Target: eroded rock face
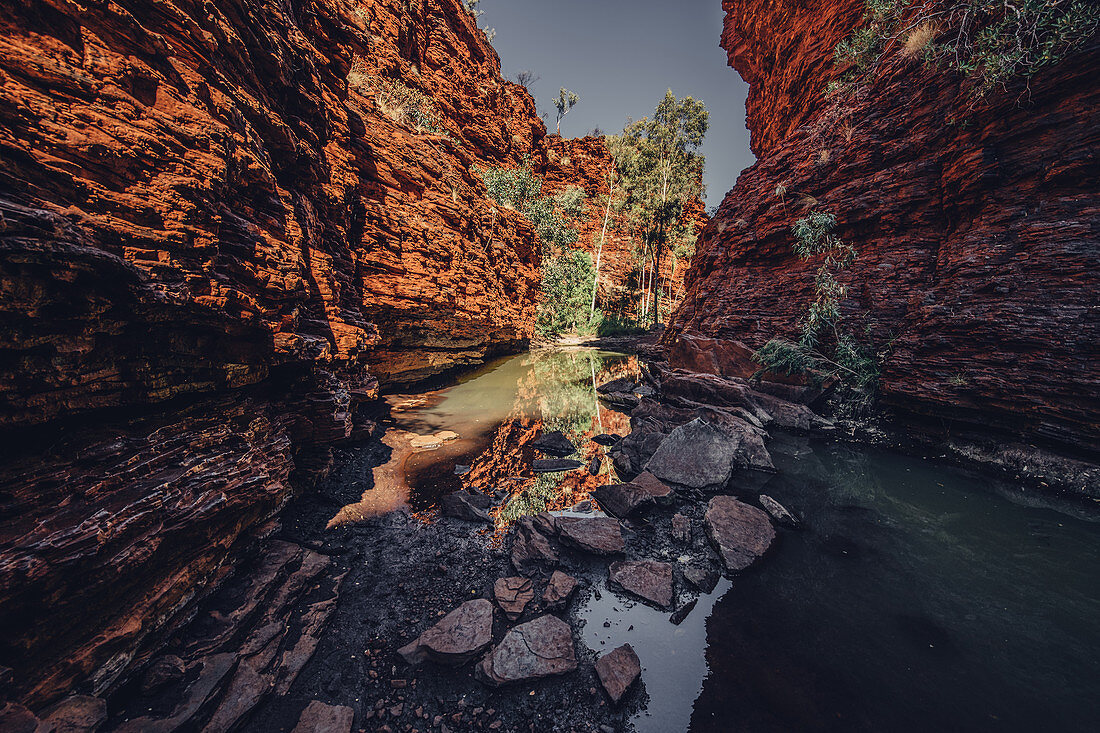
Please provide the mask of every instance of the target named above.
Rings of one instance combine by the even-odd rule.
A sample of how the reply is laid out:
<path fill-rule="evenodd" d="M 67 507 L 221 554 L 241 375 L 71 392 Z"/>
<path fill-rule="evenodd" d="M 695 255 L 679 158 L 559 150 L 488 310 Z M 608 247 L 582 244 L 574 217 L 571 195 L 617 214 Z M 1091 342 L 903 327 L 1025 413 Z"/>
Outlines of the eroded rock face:
<path fill-rule="evenodd" d="M 545 615 L 511 629 L 502 640 L 476 667 L 477 678 L 489 685 L 495 686 L 532 680 L 573 671 L 577 666 L 571 629 L 565 622 L 551 615 Z"/>
<path fill-rule="evenodd" d="M 765 554 L 775 537 L 775 531 L 766 513 L 729 496 L 716 496 L 709 501 L 705 515 L 705 523 L 708 536 L 717 550 L 727 570 L 733 572 L 738 572 L 747 568 Z"/>
<path fill-rule="evenodd" d="M 816 262 L 802 262 L 794 256 L 790 226 L 813 210 L 835 214 L 838 235 L 858 249 L 856 262 L 838 278 L 849 290 L 841 306 L 850 332 L 889 349 L 881 369 L 880 396 L 895 416 L 966 458 L 1003 465 L 1017 474 L 1056 481 L 1087 494 L 1100 493 L 1100 472 L 1083 464 L 1045 461 L 1041 451 L 1087 460 L 1100 442 L 1100 364 L 1090 351 L 1100 339 L 1100 322 L 1092 315 L 1100 285 L 1097 239 L 1100 211 L 1095 205 L 1096 126 L 1091 111 L 1099 107 L 1100 38 L 1069 58 L 1033 76 L 975 101 L 966 79 L 900 54 L 901 43 L 890 43 L 866 88 L 829 96 L 824 89 L 845 70 L 832 59 L 835 45 L 855 28 L 866 4 L 859 0 L 780 0 L 764 10 L 754 0 L 724 0 L 725 22 L 722 40 L 732 66 L 749 82 L 748 125 L 758 162 L 742 174 L 699 239 L 684 298 L 666 336 L 696 333 L 757 348 L 774 336 L 793 337 L 811 299 Z M 745 360 L 730 352 L 730 364 L 705 369 L 744 377 Z M 1010 442 L 1037 446 L 1026 459 Z"/>

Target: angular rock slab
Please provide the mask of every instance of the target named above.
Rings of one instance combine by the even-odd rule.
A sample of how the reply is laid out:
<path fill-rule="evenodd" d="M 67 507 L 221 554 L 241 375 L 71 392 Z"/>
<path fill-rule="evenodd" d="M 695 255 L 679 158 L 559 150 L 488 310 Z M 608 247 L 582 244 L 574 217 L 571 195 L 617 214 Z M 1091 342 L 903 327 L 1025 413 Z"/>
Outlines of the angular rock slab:
<path fill-rule="evenodd" d="M 759 497 L 759 501 L 764 510 L 781 525 L 796 529 L 800 528 L 801 524 L 800 520 L 791 512 L 787 508 L 771 497 L 762 493 Z"/>
<path fill-rule="evenodd" d="M 532 463 L 532 471 L 536 473 L 553 473 L 574 470 L 584 467 L 583 463 L 573 459 L 556 458 L 552 459 L 535 459 Z"/>
<path fill-rule="evenodd" d="M 716 496 L 709 501 L 705 516 L 706 531 L 728 571 L 737 572 L 746 569 L 764 555 L 775 538 L 775 531 L 766 513 L 761 510 L 741 502 L 730 496 Z"/>
<path fill-rule="evenodd" d="M 535 594 L 532 581 L 525 577 L 509 577 L 497 579 L 494 585 L 494 595 L 498 604 L 508 619 L 514 621 L 520 617 L 528 604 L 533 600 Z"/>
<path fill-rule="evenodd" d="M 497 646 L 478 663 L 475 671 L 479 680 L 493 687 L 563 674 L 575 670 L 577 665 L 571 628 L 563 621 L 551 615 L 545 615 L 511 629 Z"/>
<path fill-rule="evenodd" d="M 569 545 L 586 552 L 601 555 L 609 555 L 621 553 L 625 547 L 618 520 L 610 517 L 559 517 L 556 522 L 561 540 Z"/>
<path fill-rule="evenodd" d="M 664 608 L 672 606 L 674 596 L 673 583 L 673 568 L 671 564 L 650 560 L 624 561 L 611 563 L 609 570 L 610 582 L 630 594 Z"/>
<path fill-rule="evenodd" d="M 442 513 L 447 516 L 473 522 L 493 522 L 486 510 L 491 504 L 491 498 L 478 492 L 458 491 L 443 497 L 441 503 Z"/>
<path fill-rule="evenodd" d="M 297 724 L 291 733 L 350 733 L 354 718 L 354 712 L 351 707 L 330 705 L 314 700 L 309 703 L 302 713 Z"/>
<path fill-rule="evenodd" d="M 567 605 L 578 584 L 576 578 L 555 569 L 542 596 L 544 606 L 548 609 L 554 609 L 561 608 Z"/>
<path fill-rule="evenodd" d="M 630 481 L 631 484 L 642 489 L 652 496 L 656 501 L 667 497 L 673 492 L 671 488 L 651 473 L 644 471 Z"/>
<path fill-rule="evenodd" d="M 604 433 L 592 437 L 591 440 L 597 444 L 610 447 L 620 440 L 623 437 L 616 434 L 608 434 Z"/>
<path fill-rule="evenodd" d="M 684 579 L 697 589 L 704 593 L 709 593 L 713 591 L 719 580 L 719 575 L 717 571 L 710 563 L 704 562 L 694 562 L 689 564 L 683 571 Z"/>
<path fill-rule="evenodd" d="M 648 492 L 632 483 L 611 484 L 598 487 L 590 493 L 605 511 L 617 517 L 625 517 L 645 507 L 655 503 L 654 497 Z"/>
<path fill-rule="evenodd" d="M 696 419 L 675 429 L 664 439 L 645 465 L 645 470 L 662 480 L 689 487 L 699 489 L 709 486 L 724 486 L 731 476 L 737 447 L 723 431 L 700 418 Z"/>
<path fill-rule="evenodd" d="M 421 634 L 418 639 L 397 651 L 408 663 L 418 663 L 426 657 L 442 664 L 457 666 L 471 660 L 487 648 L 492 643 L 492 603 L 486 599 L 473 599 L 464 603 L 446 615 L 436 624 Z"/>
<path fill-rule="evenodd" d="M 641 671 L 640 660 L 630 644 L 624 644 L 601 657 L 595 664 L 595 668 L 601 683 L 611 700 L 613 704 L 617 704 L 629 688 L 638 680 Z"/>
<path fill-rule="evenodd" d="M 559 551 L 549 538 L 554 533 L 546 531 L 548 522 L 527 516 L 520 519 L 514 524 L 511 557 L 512 565 L 519 574 L 526 576 L 533 575 L 543 568 L 552 567 L 558 563 Z M 551 522 L 550 529 L 557 530 Z"/>
<path fill-rule="evenodd" d="M 560 431 L 554 431 L 543 435 L 531 442 L 531 446 L 546 454 L 559 458 L 563 458 L 576 453 L 576 446 Z"/>

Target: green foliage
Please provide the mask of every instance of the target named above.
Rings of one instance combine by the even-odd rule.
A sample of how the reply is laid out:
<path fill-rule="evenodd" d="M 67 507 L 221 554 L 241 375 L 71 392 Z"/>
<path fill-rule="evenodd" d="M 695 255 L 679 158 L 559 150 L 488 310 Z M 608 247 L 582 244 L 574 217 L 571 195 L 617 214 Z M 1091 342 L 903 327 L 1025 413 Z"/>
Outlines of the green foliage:
<path fill-rule="evenodd" d="M 557 131 L 560 135 L 560 127 L 561 121 L 564 117 L 579 101 L 579 96 L 575 93 L 561 86 L 558 97 L 553 101 L 557 111 Z"/>
<path fill-rule="evenodd" d="M 362 61 L 357 58 L 348 77 L 349 84 L 361 91 L 374 94 L 379 109 L 396 122 L 411 125 L 417 132 L 424 133 L 438 134 L 441 130 L 439 119 L 433 99 L 419 90 L 408 86 L 401 80 L 364 73 Z"/>
<path fill-rule="evenodd" d="M 589 303 L 596 272 L 591 257 L 587 252 L 576 250 L 569 251 L 544 258 L 542 265 L 542 300 L 538 313 L 537 328 L 542 335 L 550 337 L 566 332 L 574 332 L 586 335 L 594 332 L 599 327 L 600 315 L 596 314 L 594 318 L 589 319 Z"/>
<path fill-rule="evenodd" d="M 489 168 L 480 171 L 490 196 L 501 205 L 521 212 L 533 223 L 543 245 L 544 252 L 553 247 L 566 247 L 576 242 L 578 238 L 576 230 L 571 227 L 566 217 L 569 212 L 555 197 L 541 195 L 542 180 L 532 172 L 528 164 L 520 168 Z M 574 210 L 583 205 L 583 190 L 581 200 L 567 189 L 557 198 L 564 197 L 566 204 Z"/>
<path fill-rule="evenodd" d="M 567 216 L 575 219 L 585 215 L 587 210 L 587 195 L 583 188 L 576 186 L 568 186 L 560 193 L 555 198 L 555 202 L 559 209 Z"/>
<path fill-rule="evenodd" d="M 925 34 L 910 52 L 919 51 L 928 63 L 938 63 L 979 80 L 979 92 L 983 93 L 1014 78 L 1030 78 L 1044 67 L 1058 62 L 1085 44 L 1100 28 L 1100 5 L 1089 0 L 951 0 L 941 3 L 927 3 L 914 10 L 909 3 L 898 0 L 867 0 L 860 26 L 835 47 L 837 62 L 853 65 L 859 72 L 865 72 L 877 62 L 888 42 L 902 40 L 917 32 Z"/>
<path fill-rule="evenodd" d="M 847 403 L 860 406 L 870 400 L 878 375 L 876 359 L 840 328 L 841 320 L 840 302 L 848 290 L 835 277 L 836 273 L 850 266 L 856 256 L 855 248 L 835 235 L 836 217 L 826 212 L 813 212 L 795 223 L 791 230 L 795 240 L 794 249 L 799 258 L 805 260 L 822 258 L 815 277 L 814 298 L 801 322 L 801 334 L 798 342 L 773 338 L 752 356 L 763 370 L 786 374 L 805 374 L 816 380 L 835 377 L 847 388 Z"/>

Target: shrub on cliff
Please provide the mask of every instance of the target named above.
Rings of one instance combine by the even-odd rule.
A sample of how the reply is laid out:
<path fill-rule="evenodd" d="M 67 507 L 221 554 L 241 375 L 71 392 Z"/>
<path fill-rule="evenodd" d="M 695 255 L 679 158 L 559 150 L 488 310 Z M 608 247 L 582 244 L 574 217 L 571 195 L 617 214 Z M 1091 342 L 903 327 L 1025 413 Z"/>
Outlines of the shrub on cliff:
<path fill-rule="evenodd" d="M 412 126 L 417 132 L 437 134 L 441 131 L 439 119 L 433 99 L 420 90 L 407 86 L 402 80 L 369 74 L 364 71 L 365 66 L 360 59 L 356 59 L 348 76 L 348 82 L 354 88 L 365 94 L 373 95 L 379 110 L 398 123 Z"/>
<path fill-rule="evenodd" d="M 542 264 L 542 299 L 538 312 L 537 328 L 542 335 L 549 337 L 568 332 L 589 335 L 599 328 L 600 313 L 590 316 L 589 301 L 595 277 L 595 271 L 591 257 L 586 251 L 570 250 L 563 253 L 545 257 Z"/>

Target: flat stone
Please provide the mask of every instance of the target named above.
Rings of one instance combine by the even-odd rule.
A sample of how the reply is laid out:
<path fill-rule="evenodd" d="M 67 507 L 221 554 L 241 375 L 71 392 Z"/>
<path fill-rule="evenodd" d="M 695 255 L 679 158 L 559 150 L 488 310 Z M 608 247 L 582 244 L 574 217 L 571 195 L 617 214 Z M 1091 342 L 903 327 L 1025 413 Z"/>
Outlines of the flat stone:
<path fill-rule="evenodd" d="M 616 434 L 605 434 L 607 433 L 597 435 L 591 438 L 592 442 L 605 446 L 612 446 L 623 437 Z"/>
<path fill-rule="evenodd" d="M 345 706 L 330 705 L 314 700 L 309 703 L 302 713 L 297 724 L 291 733 L 350 733 L 354 719 L 354 712 L 352 708 Z"/>
<path fill-rule="evenodd" d="M 47 729 L 52 733 L 90 733 L 98 729 L 107 718 L 107 705 L 105 699 L 83 695 L 73 695 L 62 700 L 43 714 L 43 720 Z"/>
<path fill-rule="evenodd" d="M 675 541 L 684 544 L 689 544 L 692 538 L 691 525 L 691 520 L 687 517 L 678 513 L 672 516 L 672 536 Z"/>
<path fill-rule="evenodd" d="M 492 643 L 492 603 L 486 599 L 473 599 L 464 603 L 446 615 L 436 624 L 421 634 L 416 643 L 419 648 L 404 654 L 411 644 L 398 651 L 408 662 L 411 657 L 415 661 L 420 653 L 438 663 L 458 666 L 474 658 Z"/>
<path fill-rule="evenodd" d="M 447 516 L 473 522 L 493 522 L 486 510 L 491 504 L 491 498 L 478 492 L 457 491 L 443 497 L 441 504 L 442 513 Z"/>
<path fill-rule="evenodd" d="M 767 515 L 761 510 L 741 502 L 730 496 L 716 496 L 709 501 L 705 516 L 706 531 L 728 571 L 738 572 L 747 568 L 765 554 L 775 537 L 775 531 Z"/>
<path fill-rule="evenodd" d="M 542 596 L 544 606 L 548 609 L 556 609 L 565 607 L 568 603 L 578 585 L 577 579 L 563 572 L 555 569 Z"/>
<path fill-rule="evenodd" d="M 774 519 L 780 524 L 794 529 L 801 528 L 801 521 L 791 512 L 776 500 L 762 493 L 759 497 L 759 501 L 764 510 Z"/>
<path fill-rule="evenodd" d="M 683 605 L 672 614 L 671 614 L 669 619 L 672 624 L 677 625 L 681 624 L 687 617 L 695 607 L 698 599 L 696 598 Z"/>
<path fill-rule="evenodd" d="M 672 564 L 649 560 L 623 561 L 611 563 L 609 570 L 610 582 L 630 594 L 664 608 L 670 607 L 673 602 L 673 569 Z"/>
<path fill-rule="evenodd" d="M 551 459 L 536 459 L 532 461 L 532 471 L 536 473 L 550 473 L 574 470 L 585 466 L 582 462 L 572 459 L 555 458 Z"/>
<path fill-rule="evenodd" d="M 668 497 L 672 493 L 672 489 L 654 475 L 647 471 L 643 471 L 630 481 L 630 483 L 641 488 L 658 500 Z"/>
<path fill-rule="evenodd" d="M 546 454 L 560 458 L 574 454 L 577 450 L 575 445 L 566 437 L 562 431 L 551 431 L 553 432 L 543 434 L 538 438 L 532 441 L 530 445 L 535 448 Z"/>
<path fill-rule="evenodd" d="M 648 492 L 632 483 L 603 485 L 590 492 L 591 494 L 605 511 L 618 517 L 626 517 L 644 507 L 655 503 L 654 497 Z"/>
<path fill-rule="evenodd" d="M 514 621 L 520 617 L 528 604 L 535 597 L 532 581 L 525 577 L 508 577 L 498 579 L 494 585 L 494 595 L 498 604 L 508 619 Z"/>
<path fill-rule="evenodd" d="M 719 579 L 719 574 L 715 568 L 709 563 L 701 562 L 692 562 L 683 571 L 684 578 L 694 587 L 704 593 L 709 593 L 713 591 L 717 584 Z"/>
<path fill-rule="evenodd" d="M 583 551 L 601 555 L 609 555 L 622 552 L 625 547 L 618 520 L 610 517 L 558 517 L 557 524 L 559 535 L 563 542 Z"/>
<path fill-rule="evenodd" d="M 613 704 L 617 704 L 629 688 L 638 680 L 641 670 L 639 658 L 630 644 L 624 644 L 598 659 L 595 668 L 601 683 L 611 700 Z"/>
<path fill-rule="evenodd" d="M 571 628 L 563 621 L 551 615 L 545 615 L 519 625 L 507 632 L 499 645 L 483 658 L 476 668 L 476 676 L 484 683 L 494 687 L 512 683 L 524 682 L 554 675 L 559 675 L 575 670 L 577 665 Z"/>
<path fill-rule="evenodd" d="M 723 431 L 700 418 L 696 419 L 675 429 L 666 437 L 645 465 L 645 469 L 660 479 L 692 488 L 702 488 L 710 486 L 725 486 L 731 475 L 737 447 Z"/>
<path fill-rule="evenodd" d="M 542 569 L 552 567 L 557 564 L 559 557 L 558 550 L 544 530 L 546 522 L 540 519 L 536 524 L 536 517 L 521 517 L 514 525 L 511 558 L 513 567 L 521 575 L 530 576 Z"/>

